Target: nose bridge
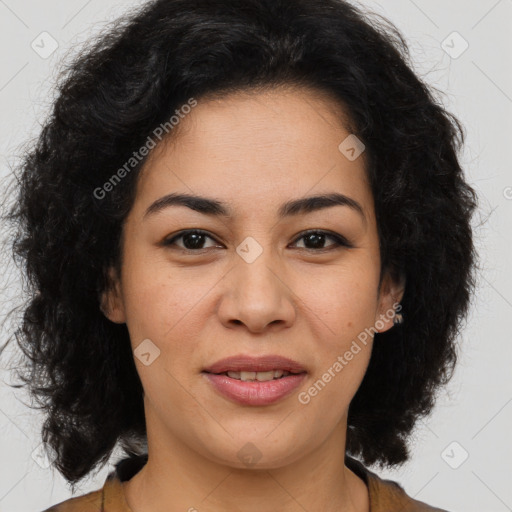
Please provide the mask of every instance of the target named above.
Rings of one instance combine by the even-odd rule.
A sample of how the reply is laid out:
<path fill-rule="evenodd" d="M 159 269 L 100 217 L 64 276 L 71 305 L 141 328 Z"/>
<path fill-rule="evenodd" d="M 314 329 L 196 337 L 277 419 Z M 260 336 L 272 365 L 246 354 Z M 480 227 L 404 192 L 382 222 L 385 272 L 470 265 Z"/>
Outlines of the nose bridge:
<path fill-rule="evenodd" d="M 277 253 L 272 246 L 271 235 L 263 237 L 258 237 L 258 241 L 255 237 L 248 236 L 237 246 L 236 251 L 240 259 L 236 269 L 236 287 L 238 291 L 242 291 L 246 296 L 252 295 L 265 294 L 268 300 L 275 299 L 274 295 L 281 292 L 282 283 L 277 276 L 280 267 L 277 255 Z"/>
<path fill-rule="evenodd" d="M 222 300 L 222 304 L 219 310 L 223 320 L 229 322 L 243 323 L 252 330 L 259 330 L 271 323 L 278 321 L 288 324 L 293 321 L 295 310 L 291 293 L 289 288 L 286 284 L 283 267 L 280 263 L 278 252 L 271 247 L 271 235 L 258 239 L 248 236 L 237 246 L 236 250 L 239 260 L 230 274 L 228 285 L 228 292 Z"/>

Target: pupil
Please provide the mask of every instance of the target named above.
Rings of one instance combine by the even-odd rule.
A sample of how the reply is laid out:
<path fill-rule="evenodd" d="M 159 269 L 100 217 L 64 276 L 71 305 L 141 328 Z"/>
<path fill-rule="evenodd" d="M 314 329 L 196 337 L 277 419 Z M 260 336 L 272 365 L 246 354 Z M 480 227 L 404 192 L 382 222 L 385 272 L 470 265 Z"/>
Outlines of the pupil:
<path fill-rule="evenodd" d="M 306 240 L 313 240 L 313 244 L 314 248 L 318 248 L 318 247 L 322 248 L 325 236 L 325 235 L 321 233 L 313 233 L 306 236 Z"/>
<path fill-rule="evenodd" d="M 183 237 L 183 241 L 186 248 L 189 249 L 200 249 L 202 244 L 202 240 L 200 239 L 204 237 L 204 235 L 196 233 L 188 233 Z M 192 243 L 187 243 L 187 241 L 189 241 L 192 240 Z"/>

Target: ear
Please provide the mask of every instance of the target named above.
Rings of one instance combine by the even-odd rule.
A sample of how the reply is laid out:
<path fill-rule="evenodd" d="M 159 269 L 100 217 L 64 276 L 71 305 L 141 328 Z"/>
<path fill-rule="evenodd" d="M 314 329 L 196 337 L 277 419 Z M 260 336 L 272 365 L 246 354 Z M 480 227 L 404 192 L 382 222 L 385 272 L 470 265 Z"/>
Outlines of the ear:
<path fill-rule="evenodd" d="M 108 284 L 107 289 L 102 292 L 100 296 L 100 309 L 107 318 L 113 322 L 121 324 L 126 322 L 124 303 L 122 299 L 121 286 L 120 278 L 114 268 L 110 266 L 108 273 Z"/>
<path fill-rule="evenodd" d="M 379 305 L 375 320 L 375 327 L 378 332 L 385 332 L 394 326 L 394 322 L 395 314 L 399 312 L 402 307 L 398 305 L 402 299 L 405 289 L 406 279 L 404 274 L 396 271 L 388 271 L 385 272 L 381 285 L 379 295 Z"/>

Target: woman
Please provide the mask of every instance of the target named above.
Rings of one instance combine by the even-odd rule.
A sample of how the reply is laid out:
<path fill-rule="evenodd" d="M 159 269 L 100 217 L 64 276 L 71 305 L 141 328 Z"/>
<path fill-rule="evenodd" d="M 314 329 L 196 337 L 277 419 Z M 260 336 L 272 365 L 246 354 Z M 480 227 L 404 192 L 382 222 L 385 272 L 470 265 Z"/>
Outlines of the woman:
<path fill-rule="evenodd" d="M 363 14 L 343 0 L 155 0 L 115 27 L 72 64 L 60 85 L 54 109 L 34 147 L 20 168 L 20 194 L 12 218 L 19 230 L 13 249 L 23 263 L 33 292 L 16 338 L 28 359 L 23 379 L 46 413 L 42 439 L 54 453 L 53 464 L 72 485 L 106 462 L 118 443 L 126 453 L 100 490 L 65 501 L 49 509 L 56 512 L 195 510 L 252 510 L 365 512 L 442 510 L 410 498 L 398 483 L 381 478 L 366 465 L 396 467 L 409 459 L 408 440 L 417 420 L 432 411 L 437 389 L 449 381 L 456 361 L 455 342 L 474 287 L 475 254 L 470 223 L 477 197 L 465 180 L 456 155 L 464 136 L 458 121 L 441 107 L 409 67 L 406 44 L 392 24 Z"/>

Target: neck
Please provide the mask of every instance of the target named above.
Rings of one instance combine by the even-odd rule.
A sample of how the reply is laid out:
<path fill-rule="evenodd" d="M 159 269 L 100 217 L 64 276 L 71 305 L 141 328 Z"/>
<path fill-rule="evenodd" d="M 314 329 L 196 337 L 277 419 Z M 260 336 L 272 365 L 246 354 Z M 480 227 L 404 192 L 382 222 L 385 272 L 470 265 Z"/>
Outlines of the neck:
<path fill-rule="evenodd" d="M 369 512 L 368 490 L 365 483 L 344 465 L 345 453 L 346 423 L 337 427 L 321 446 L 315 450 L 287 463 L 277 461 L 266 463 L 263 468 L 249 467 L 234 467 L 222 461 L 214 460 L 204 455 L 205 446 L 191 448 L 173 436 L 156 428 L 148 429 L 148 460 L 144 467 L 128 481 L 123 484 L 126 500 L 133 512 L 162 511 L 174 510 L 223 512 L 227 510 L 243 510 L 247 512 L 259 512 L 263 509 L 270 512 L 324 511 L 329 512 Z"/>

